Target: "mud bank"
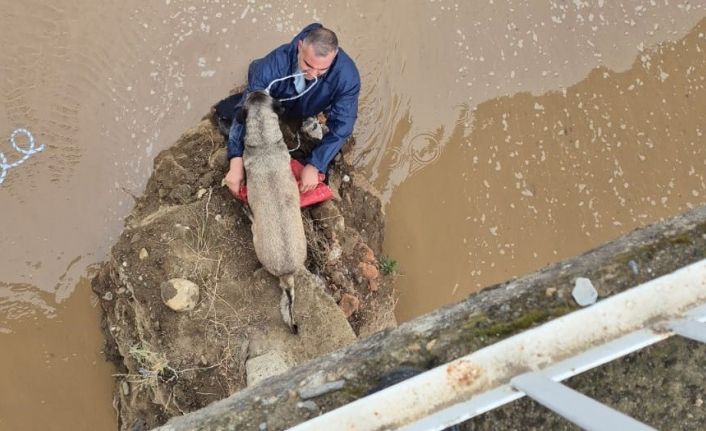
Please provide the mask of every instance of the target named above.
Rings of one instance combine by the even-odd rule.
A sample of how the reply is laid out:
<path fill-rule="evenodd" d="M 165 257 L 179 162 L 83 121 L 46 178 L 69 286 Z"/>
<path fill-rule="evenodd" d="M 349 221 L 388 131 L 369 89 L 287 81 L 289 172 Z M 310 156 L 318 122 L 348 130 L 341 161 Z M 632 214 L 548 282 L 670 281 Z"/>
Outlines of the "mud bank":
<path fill-rule="evenodd" d="M 392 329 L 376 334 L 342 350 L 322 357 L 212 405 L 200 411 L 174 419 L 161 429 L 172 431 L 191 430 L 252 429 L 281 430 L 360 398 L 378 383 L 380 376 L 403 365 L 421 368 L 431 368 L 496 342 L 511 335 L 569 312 L 578 307 L 571 298 L 570 291 L 577 277 L 590 277 L 601 298 L 610 296 L 704 258 L 706 254 L 706 208 L 699 208 L 674 219 L 639 230 L 578 257 L 563 261 L 532 274 L 488 288 L 455 305 L 445 307 Z M 703 429 L 706 424 L 705 410 L 696 408 L 703 404 L 703 388 L 706 383 L 702 370 L 706 362 L 706 347 L 697 343 L 673 339 L 571 379 L 570 385 L 659 429 Z M 529 400 L 522 400 L 463 424 L 466 429 L 574 429 L 572 425 Z M 324 388 L 327 382 L 340 382 L 336 389 L 314 397 L 313 411 L 301 408 L 311 388 Z"/>
<path fill-rule="evenodd" d="M 227 166 L 223 137 L 208 117 L 182 135 L 173 147 L 157 155 L 144 195 L 136 199 L 135 206 L 118 241 L 92 284 L 102 307 L 107 356 L 118 366 L 114 403 L 121 430 L 147 429 L 226 397 L 258 381 L 345 346 L 361 336 L 395 326 L 390 278 L 378 271 L 383 229 L 381 201 L 371 186 L 353 172 L 346 156 L 338 156 L 328 179 L 335 195 L 334 200 L 303 210 L 308 246 L 307 268 L 312 272 L 296 275 L 297 300 L 295 304 L 299 335 L 292 335 L 280 317 L 278 281 L 260 268 L 253 248 L 250 223 L 241 203 L 233 199 L 226 187 L 221 185 Z M 186 278 L 200 289 L 193 310 L 177 312 L 167 307 L 162 298 L 172 292 L 167 281 Z M 294 134 L 284 134 L 290 141 Z"/>

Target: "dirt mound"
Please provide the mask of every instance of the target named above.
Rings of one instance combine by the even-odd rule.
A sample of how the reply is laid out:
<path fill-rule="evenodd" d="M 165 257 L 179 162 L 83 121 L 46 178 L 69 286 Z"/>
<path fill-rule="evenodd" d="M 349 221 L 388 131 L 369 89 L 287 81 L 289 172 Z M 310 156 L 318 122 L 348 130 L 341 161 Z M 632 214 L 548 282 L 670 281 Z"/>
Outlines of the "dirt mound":
<path fill-rule="evenodd" d="M 307 271 L 296 275 L 297 297 L 295 308 L 300 334 L 292 335 L 279 314 L 280 289 L 276 280 L 260 268 L 253 247 L 249 221 L 241 203 L 234 200 L 222 182 L 227 166 L 223 137 L 211 120 L 206 119 L 184 134 L 173 147 L 158 154 L 144 195 L 138 199 L 121 236 L 92 285 L 104 310 L 103 327 L 106 337 L 106 353 L 121 371 L 116 381 L 115 403 L 121 430 L 144 429 L 160 425 L 170 417 L 195 410 L 261 380 L 353 342 L 356 338 L 395 325 L 393 311 L 394 302 L 390 280 L 379 272 L 377 258 L 381 251 L 383 224 L 382 203 L 366 180 L 355 175 L 346 156 L 338 156 L 328 179 L 336 197 L 333 201 L 302 210 L 308 243 Z M 191 311 L 176 312 L 166 306 L 162 298 L 165 282 L 176 278 L 189 280 L 199 287 L 198 303 Z M 296 135 L 290 131 L 284 134 L 291 148 L 296 146 Z"/>

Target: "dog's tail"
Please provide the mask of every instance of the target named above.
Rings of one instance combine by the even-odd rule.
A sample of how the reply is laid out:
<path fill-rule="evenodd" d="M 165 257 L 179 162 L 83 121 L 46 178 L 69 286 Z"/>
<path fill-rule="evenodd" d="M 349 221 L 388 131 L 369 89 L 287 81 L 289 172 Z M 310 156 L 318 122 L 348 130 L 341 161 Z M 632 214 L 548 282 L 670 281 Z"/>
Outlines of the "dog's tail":
<path fill-rule="evenodd" d="M 296 334 L 298 331 L 294 316 L 294 302 L 295 298 L 294 279 L 294 274 L 292 273 L 280 277 L 280 286 L 282 290 L 282 294 L 280 302 L 280 311 L 285 322 L 289 327 L 292 333 Z"/>

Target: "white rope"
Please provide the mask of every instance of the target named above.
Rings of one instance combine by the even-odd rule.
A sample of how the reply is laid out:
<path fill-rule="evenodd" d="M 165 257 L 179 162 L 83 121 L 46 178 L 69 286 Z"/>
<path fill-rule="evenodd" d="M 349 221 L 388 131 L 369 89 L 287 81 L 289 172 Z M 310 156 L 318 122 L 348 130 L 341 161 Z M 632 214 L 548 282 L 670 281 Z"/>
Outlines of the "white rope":
<path fill-rule="evenodd" d="M 23 163 L 32 155 L 41 151 L 45 148 L 44 143 L 35 149 L 35 140 L 31 132 L 23 128 L 18 128 L 13 131 L 10 137 L 10 141 L 14 149 L 23 155 L 23 157 L 14 163 L 9 164 L 4 153 L 0 152 L 0 184 L 2 184 L 5 179 L 8 170 L 16 167 Z M 29 148 L 25 149 L 21 148 L 17 145 L 16 138 L 17 134 L 22 134 L 26 135 L 29 141 Z"/>
<path fill-rule="evenodd" d="M 318 82 L 318 79 L 315 75 L 314 79 L 314 83 L 313 83 L 301 93 L 295 96 L 289 98 L 277 99 L 281 102 L 287 101 L 294 100 L 301 97 L 313 88 Z M 282 81 L 291 78 L 304 75 L 303 71 L 302 73 L 298 73 L 286 76 L 285 77 L 276 79 L 271 82 L 264 91 L 269 94 L 271 88 L 274 83 Z"/>
<path fill-rule="evenodd" d="M 299 131 L 298 130 L 296 134 L 297 140 L 297 147 L 292 149 L 287 150 L 291 153 L 299 149 L 301 146 Z"/>

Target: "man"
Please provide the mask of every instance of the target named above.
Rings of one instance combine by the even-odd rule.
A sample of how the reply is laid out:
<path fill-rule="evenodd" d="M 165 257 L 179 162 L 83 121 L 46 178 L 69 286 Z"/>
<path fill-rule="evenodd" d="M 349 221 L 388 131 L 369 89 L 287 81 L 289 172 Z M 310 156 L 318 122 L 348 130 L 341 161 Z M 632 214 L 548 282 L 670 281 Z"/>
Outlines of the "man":
<path fill-rule="evenodd" d="M 301 173 L 300 192 L 304 193 L 316 187 L 319 172 L 326 173 L 328 166 L 352 132 L 357 116 L 360 79 L 358 71 L 352 59 L 339 47 L 336 34 L 317 23 L 306 26 L 289 44 L 280 46 L 261 59 L 253 61 L 249 67 L 247 87 L 236 108 L 237 112 L 249 92 L 266 89 L 274 80 L 298 73 L 303 75 L 273 83 L 269 90 L 272 97 L 281 101 L 286 116 L 301 119 L 314 116 L 323 111 L 327 114 L 327 125 L 329 130 L 308 157 Z M 228 139 L 228 155 L 230 167 L 224 181 L 233 193 L 237 193 L 244 180 L 243 153 L 243 141 L 245 134 L 245 125 L 233 120 Z"/>

